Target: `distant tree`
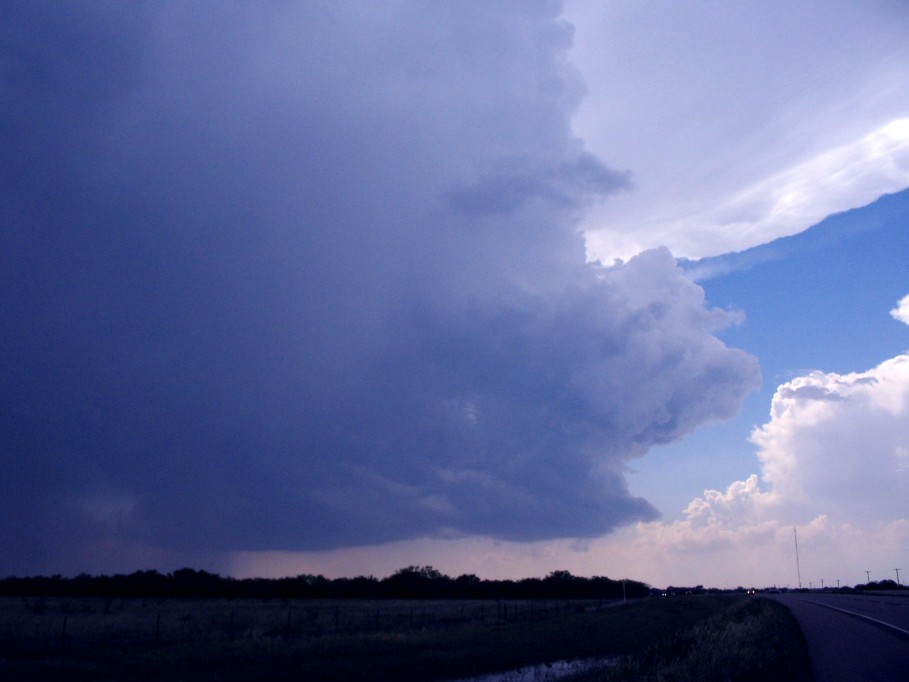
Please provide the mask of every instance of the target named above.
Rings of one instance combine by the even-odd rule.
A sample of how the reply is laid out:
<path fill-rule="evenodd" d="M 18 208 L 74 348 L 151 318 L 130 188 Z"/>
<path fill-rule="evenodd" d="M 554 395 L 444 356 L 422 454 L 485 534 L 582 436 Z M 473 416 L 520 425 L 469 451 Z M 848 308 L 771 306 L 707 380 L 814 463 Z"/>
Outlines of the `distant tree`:
<path fill-rule="evenodd" d="M 431 566 L 410 566 L 398 570 L 391 576 L 381 581 L 382 593 L 388 596 L 393 596 L 403 598 L 423 598 L 448 596 L 451 592 L 450 588 L 452 581 Z"/>
<path fill-rule="evenodd" d="M 455 579 L 453 584 L 454 596 L 461 598 L 478 598 L 482 592 L 480 590 L 482 582 L 479 577 L 473 574 L 462 574 Z"/>
<path fill-rule="evenodd" d="M 0 579 L 0 595 L 39 597 L 96 597 L 107 599 L 130 597 L 159 598 L 165 597 L 198 598 L 226 597 L 231 598 L 468 598 L 491 599 L 616 599 L 625 594 L 628 598 L 648 596 L 649 586 L 637 581 L 618 581 L 603 577 L 583 578 L 563 570 L 553 571 L 544 578 L 527 578 L 519 580 L 484 580 L 471 573 L 453 579 L 430 566 L 408 566 L 379 581 L 374 576 L 330 579 L 320 575 L 301 574 L 297 576 L 275 579 L 258 578 L 236 579 L 186 567 L 165 575 L 153 570 L 137 571 L 128 575 L 93 576 L 82 573 L 73 578 L 65 578 L 59 575 Z M 882 589 L 898 587 L 892 581 L 883 581 Z"/>
<path fill-rule="evenodd" d="M 556 570 L 549 573 L 542 581 L 543 595 L 550 598 L 568 599 L 580 596 L 581 589 L 580 580 L 574 576 L 569 571 L 563 570 Z"/>

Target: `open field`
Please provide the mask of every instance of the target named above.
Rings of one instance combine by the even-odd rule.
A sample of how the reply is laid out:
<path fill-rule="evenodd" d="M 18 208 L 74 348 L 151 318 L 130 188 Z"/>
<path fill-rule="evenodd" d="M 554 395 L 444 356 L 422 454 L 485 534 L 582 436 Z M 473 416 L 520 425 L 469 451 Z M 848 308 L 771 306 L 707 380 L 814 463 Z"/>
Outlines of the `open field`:
<path fill-rule="evenodd" d="M 0 600 L 0 679 L 61 680 L 282 680 L 427 680 L 462 677 L 554 660 L 617 656 L 642 651 L 746 600 L 733 595 L 703 595 L 614 604 L 596 601 L 372 600 L 122 600 L 10 598 Z"/>

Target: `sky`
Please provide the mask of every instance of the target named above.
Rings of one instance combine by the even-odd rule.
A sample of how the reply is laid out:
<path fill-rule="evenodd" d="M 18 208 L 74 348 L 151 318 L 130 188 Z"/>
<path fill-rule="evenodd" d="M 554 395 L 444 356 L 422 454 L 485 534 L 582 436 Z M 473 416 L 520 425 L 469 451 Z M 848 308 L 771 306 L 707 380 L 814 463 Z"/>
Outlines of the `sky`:
<path fill-rule="evenodd" d="M 0 199 L 0 363 L 0 575 L 102 573 L 194 566 L 228 575 L 386 575 L 409 564 L 432 565 L 444 573 L 521 578 L 561 570 L 666 584 L 795 584 L 793 530 L 798 529 L 803 582 L 880 580 L 909 561 L 909 280 L 904 273 L 909 247 L 909 9 L 901 2 L 638 3 L 544 2 L 424 3 L 4 3 L 0 8 Z"/>

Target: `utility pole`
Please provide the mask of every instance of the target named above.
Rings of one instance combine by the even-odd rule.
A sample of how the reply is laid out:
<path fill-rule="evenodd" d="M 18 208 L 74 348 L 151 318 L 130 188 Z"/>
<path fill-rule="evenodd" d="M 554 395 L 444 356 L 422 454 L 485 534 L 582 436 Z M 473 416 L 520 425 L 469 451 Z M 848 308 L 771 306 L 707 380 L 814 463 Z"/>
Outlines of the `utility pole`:
<path fill-rule="evenodd" d="M 897 568 L 893 570 L 897 571 L 896 572 L 897 580 L 897 584 L 898 586 L 900 585 L 899 570 L 901 569 Z"/>
<path fill-rule="evenodd" d="M 837 589 L 841 588 L 840 587 L 840 579 L 838 579 L 836 580 L 837 584 Z"/>
<path fill-rule="evenodd" d="M 824 587 L 824 579 L 821 579 L 821 588 L 823 591 Z"/>
<path fill-rule="evenodd" d="M 797 566 L 798 584 L 799 590 L 802 587 L 800 575 L 800 566 L 798 549 L 797 536 L 797 530 L 794 526 L 793 530 L 794 534 L 795 549 Z"/>
<path fill-rule="evenodd" d="M 866 570 L 866 583 L 870 583 L 870 571 Z"/>

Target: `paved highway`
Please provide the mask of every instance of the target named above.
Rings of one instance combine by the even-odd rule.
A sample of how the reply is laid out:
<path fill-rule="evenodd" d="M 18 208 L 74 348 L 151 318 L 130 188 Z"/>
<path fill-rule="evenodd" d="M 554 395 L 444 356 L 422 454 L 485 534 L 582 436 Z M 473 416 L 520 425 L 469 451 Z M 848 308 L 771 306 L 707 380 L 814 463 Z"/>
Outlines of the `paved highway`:
<path fill-rule="evenodd" d="M 844 595 L 815 593 L 789 593 L 773 596 L 789 608 L 798 621 L 807 641 L 815 682 L 906 682 L 909 678 L 909 597 Z"/>

